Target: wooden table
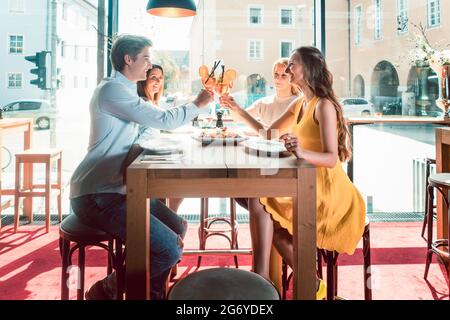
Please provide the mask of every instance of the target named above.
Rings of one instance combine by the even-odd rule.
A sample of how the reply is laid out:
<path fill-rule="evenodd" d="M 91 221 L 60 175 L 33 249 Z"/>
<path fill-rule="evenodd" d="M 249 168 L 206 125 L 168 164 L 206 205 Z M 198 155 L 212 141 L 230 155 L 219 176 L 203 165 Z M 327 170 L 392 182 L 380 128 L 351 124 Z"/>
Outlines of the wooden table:
<path fill-rule="evenodd" d="M 184 135 L 178 135 L 186 149 L 186 156 L 182 163 L 174 164 L 154 164 L 141 162 L 141 156 L 127 169 L 127 241 L 126 270 L 126 299 L 149 299 L 150 276 L 149 207 L 149 198 L 192 197 L 262 197 L 291 196 L 294 200 L 294 298 L 315 300 L 316 289 L 316 172 L 314 166 L 293 157 L 279 159 L 275 158 L 259 157 L 246 153 L 243 146 L 212 146 L 202 147 L 200 143 Z"/>
<path fill-rule="evenodd" d="M 23 145 L 24 150 L 30 149 L 32 144 L 33 120 L 26 118 L 8 118 L 6 119 L 0 119 L 0 164 L 2 164 L 2 156 L 3 136 L 10 134 L 23 132 L 24 136 Z M 24 187 L 26 188 L 31 185 L 32 181 L 32 174 L 31 165 L 27 164 L 24 168 Z M 32 200 L 33 199 L 29 198 L 24 200 L 24 213 L 31 221 L 32 217 Z M 14 189 L 2 189 L 2 185 L 1 172 L 0 173 L 0 214 L 1 212 L 2 208 L 1 195 L 14 195 Z M 0 227 L 1 225 L 1 217 L 0 219 Z"/>
<path fill-rule="evenodd" d="M 445 172 L 446 173 L 450 172 L 450 128 L 436 128 L 436 172 L 441 173 Z M 438 191 L 437 196 L 437 238 L 442 239 L 446 237 L 448 233 L 448 212 L 444 210 L 444 201 L 440 193 Z"/>

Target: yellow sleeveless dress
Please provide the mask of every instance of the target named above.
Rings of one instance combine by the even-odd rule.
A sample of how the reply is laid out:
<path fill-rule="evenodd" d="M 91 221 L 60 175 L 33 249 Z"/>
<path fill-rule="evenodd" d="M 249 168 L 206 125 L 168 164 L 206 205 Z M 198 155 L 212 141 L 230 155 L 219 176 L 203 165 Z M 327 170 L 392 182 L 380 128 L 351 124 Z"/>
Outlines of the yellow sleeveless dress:
<path fill-rule="evenodd" d="M 353 254 L 363 234 L 365 223 L 365 203 L 361 195 L 343 170 L 341 162 L 338 160 L 334 168 L 328 168 L 318 167 L 316 176 L 317 196 L 317 247 L 341 253 Z M 303 98 L 298 101 L 295 112 L 295 122 L 292 133 L 298 137 L 301 148 L 307 150 L 318 152 L 323 152 L 320 136 L 319 126 L 314 119 L 314 110 L 320 98 L 314 97 L 307 105 L 300 122 L 296 123 L 303 104 Z M 261 198 L 260 202 L 264 205 L 266 210 L 272 217 L 276 221 L 292 235 L 292 197 L 278 197 L 276 198 Z"/>

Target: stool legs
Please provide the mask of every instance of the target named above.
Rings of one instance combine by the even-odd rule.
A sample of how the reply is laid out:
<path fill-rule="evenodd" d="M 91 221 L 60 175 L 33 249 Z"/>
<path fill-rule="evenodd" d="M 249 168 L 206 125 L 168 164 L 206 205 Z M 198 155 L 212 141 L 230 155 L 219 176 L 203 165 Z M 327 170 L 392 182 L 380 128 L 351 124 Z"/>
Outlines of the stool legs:
<path fill-rule="evenodd" d="M 19 205 L 20 197 L 18 196 L 17 195 L 20 189 L 21 173 L 21 169 L 20 167 L 21 165 L 18 159 L 19 158 L 16 158 L 15 177 L 15 192 L 16 196 L 14 198 L 14 233 L 16 233 L 18 228 L 19 222 Z"/>
<path fill-rule="evenodd" d="M 50 161 L 45 162 L 45 218 L 46 232 L 48 233 L 50 230 L 50 207 L 51 187 L 51 178 L 50 173 L 51 175 Z"/>
<path fill-rule="evenodd" d="M 85 246 L 81 245 L 78 249 L 78 254 L 79 258 L 78 259 L 79 269 L 78 280 L 77 285 L 78 283 L 77 290 L 77 300 L 83 300 L 84 298 L 84 289 L 85 269 Z"/>
<path fill-rule="evenodd" d="M 424 279 L 427 279 L 428 274 L 430 265 L 432 261 L 432 253 L 433 255 L 431 248 L 433 236 L 433 209 L 432 205 L 434 200 L 434 190 L 433 186 L 428 186 L 428 190 L 427 191 L 428 195 L 427 216 L 427 222 L 428 226 L 427 233 L 427 252 L 425 270 L 424 275 Z"/>
<path fill-rule="evenodd" d="M 201 198 L 200 222 L 199 229 L 199 246 L 200 250 L 205 250 L 206 246 L 206 227 L 207 222 L 206 218 L 208 217 L 208 199 L 206 198 Z M 197 259 L 197 268 L 199 268 L 201 264 L 202 257 L 200 254 Z"/>
<path fill-rule="evenodd" d="M 57 184 L 59 191 L 57 198 L 58 215 L 58 219 L 60 223 L 62 220 L 62 153 L 57 161 Z"/>
<path fill-rule="evenodd" d="M 337 263 L 338 253 L 334 251 L 330 251 L 326 250 L 327 270 L 327 300 L 334 300 L 334 299 L 337 294 L 337 274 L 338 276 L 337 269 Z"/>
<path fill-rule="evenodd" d="M 64 300 L 68 300 L 69 298 L 69 283 L 68 285 L 69 275 L 68 271 L 69 265 L 70 243 L 70 242 L 61 238 L 60 239 L 60 249 L 62 261 L 61 285 L 61 299 Z"/>
<path fill-rule="evenodd" d="M 125 270 L 124 263 L 124 252 L 122 251 L 122 247 L 123 243 L 120 239 L 116 239 L 115 242 L 115 268 L 116 272 L 117 292 L 117 299 L 119 300 L 123 300 L 124 286 L 124 274 Z"/>
<path fill-rule="evenodd" d="M 231 248 L 234 249 L 238 249 L 238 242 L 237 238 L 238 234 L 237 224 L 236 209 L 236 203 L 234 199 L 230 197 L 230 214 L 231 234 Z M 234 255 L 235 268 L 239 268 L 238 263 L 238 256 Z"/>
<path fill-rule="evenodd" d="M 370 226 L 366 224 L 365 230 L 363 236 L 363 244 L 364 266 L 364 294 L 365 300 L 372 300 L 372 294 L 371 271 L 371 258 L 370 251 L 371 253 L 370 246 Z"/>

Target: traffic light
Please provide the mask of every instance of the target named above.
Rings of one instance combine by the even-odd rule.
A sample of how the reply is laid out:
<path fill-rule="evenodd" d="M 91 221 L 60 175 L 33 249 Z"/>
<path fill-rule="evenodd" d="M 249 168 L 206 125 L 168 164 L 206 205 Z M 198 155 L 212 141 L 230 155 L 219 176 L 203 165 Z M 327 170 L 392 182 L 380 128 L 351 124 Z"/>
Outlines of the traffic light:
<path fill-rule="evenodd" d="M 47 61 L 50 57 L 50 51 L 42 51 L 37 53 L 33 56 L 26 56 L 25 59 L 35 64 L 37 67 L 30 70 L 31 73 L 37 75 L 37 79 L 30 80 L 30 84 L 38 86 L 41 90 L 46 90 L 51 88 L 51 82 L 49 78 L 50 76 L 50 65 L 49 61 Z"/>

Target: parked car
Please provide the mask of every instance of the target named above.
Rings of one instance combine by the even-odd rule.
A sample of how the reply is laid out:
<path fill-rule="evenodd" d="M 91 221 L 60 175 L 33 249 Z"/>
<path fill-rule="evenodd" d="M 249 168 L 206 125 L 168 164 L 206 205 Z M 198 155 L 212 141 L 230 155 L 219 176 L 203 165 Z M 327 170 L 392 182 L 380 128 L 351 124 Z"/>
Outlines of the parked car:
<path fill-rule="evenodd" d="M 55 119 L 57 115 L 56 109 L 51 107 L 49 101 L 45 100 L 35 99 L 29 99 L 25 100 L 18 100 L 11 102 L 3 107 L 2 108 L 2 114 L 4 118 L 32 118 L 39 129 L 49 129 L 51 121 Z"/>
<path fill-rule="evenodd" d="M 367 100 L 363 98 L 346 98 L 341 100 L 341 103 L 343 107 L 345 117 L 352 116 L 356 117 L 363 116 L 367 116 L 374 115 L 374 111 L 373 104 Z"/>

